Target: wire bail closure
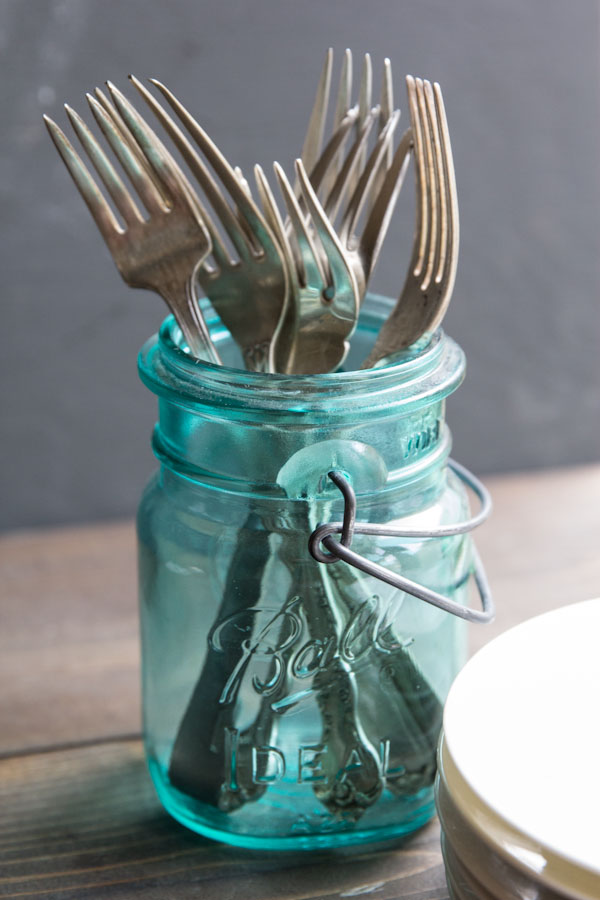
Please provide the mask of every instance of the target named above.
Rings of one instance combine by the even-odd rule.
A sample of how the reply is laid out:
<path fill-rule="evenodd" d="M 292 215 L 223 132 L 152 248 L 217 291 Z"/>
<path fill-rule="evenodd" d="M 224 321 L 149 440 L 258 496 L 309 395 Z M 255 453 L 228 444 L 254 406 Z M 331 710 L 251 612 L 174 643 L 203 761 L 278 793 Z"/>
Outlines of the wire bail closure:
<path fill-rule="evenodd" d="M 351 545 L 354 534 L 412 538 L 438 538 L 468 533 L 481 524 L 490 514 L 492 507 L 491 497 L 485 486 L 467 469 L 453 460 L 448 460 L 449 466 L 461 480 L 473 491 L 480 501 L 480 510 L 476 515 L 458 524 L 418 530 L 391 528 L 386 525 L 356 522 L 356 496 L 352 486 L 340 470 L 332 470 L 327 474 L 344 496 L 344 521 L 320 525 L 311 533 L 308 544 L 309 550 L 314 559 L 323 564 L 332 564 L 341 560 L 360 570 L 424 601 L 473 623 L 490 623 L 495 617 L 495 608 L 491 592 L 481 560 L 474 546 L 472 574 L 481 600 L 481 610 L 470 609 L 443 595 L 369 560 L 352 550 Z M 334 540 L 333 534 L 341 534 L 340 540 Z M 321 548 L 321 544 L 326 548 L 327 553 Z"/>

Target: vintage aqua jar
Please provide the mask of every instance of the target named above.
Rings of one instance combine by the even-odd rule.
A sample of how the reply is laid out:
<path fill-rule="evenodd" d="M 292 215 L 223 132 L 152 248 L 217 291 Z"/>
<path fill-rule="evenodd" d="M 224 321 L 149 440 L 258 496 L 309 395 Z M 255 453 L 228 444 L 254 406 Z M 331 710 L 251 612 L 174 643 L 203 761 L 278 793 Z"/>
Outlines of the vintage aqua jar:
<path fill-rule="evenodd" d="M 391 838 L 419 828 L 434 812 L 435 756 L 444 699 L 465 657 L 465 621 L 340 561 L 327 566 L 309 554 L 307 539 L 318 523 L 341 520 L 344 504 L 339 490 L 326 475 L 332 468 L 342 472 L 357 494 L 357 520 L 418 529 L 432 529 L 468 518 L 465 488 L 447 464 L 451 438 L 444 420 L 445 398 L 462 382 L 465 364 L 462 350 L 441 331 L 407 351 L 393 366 L 356 372 L 389 309 L 389 300 L 368 298 L 345 370 L 331 375 L 273 376 L 243 371 L 228 333 L 213 322 L 213 336 L 226 365 L 220 367 L 192 359 L 179 347 L 180 333 L 171 317 L 140 352 L 141 380 L 158 396 L 159 414 L 152 445 L 161 466 L 143 494 L 138 519 L 145 748 L 154 784 L 167 811 L 200 834 L 241 846 L 268 849 L 329 847 Z M 469 534 L 427 539 L 355 535 L 352 547 L 365 557 L 466 605 L 473 552 Z"/>

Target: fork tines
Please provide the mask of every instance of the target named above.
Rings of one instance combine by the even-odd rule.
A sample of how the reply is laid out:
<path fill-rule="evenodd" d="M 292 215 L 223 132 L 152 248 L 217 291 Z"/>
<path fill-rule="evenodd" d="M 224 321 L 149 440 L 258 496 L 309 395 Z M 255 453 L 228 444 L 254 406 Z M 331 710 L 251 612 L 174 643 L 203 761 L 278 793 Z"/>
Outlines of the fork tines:
<path fill-rule="evenodd" d="M 451 297 L 456 271 L 459 237 L 459 227 L 455 177 L 446 116 L 441 89 L 438 84 L 407 76 L 407 88 L 414 146 L 417 208 L 415 234 L 407 277 L 396 306 L 380 331 L 374 347 L 362 367 L 366 368 L 408 346 L 424 334 L 435 329 L 443 317 Z"/>
<path fill-rule="evenodd" d="M 335 98 L 331 128 L 332 142 L 337 137 L 335 149 L 328 146 L 322 151 L 322 144 L 330 105 L 333 58 L 333 51 L 331 47 L 327 52 L 320 79 L 304 142 L 301 159 L 314 187 L 323 203 L 330 194 L 343 166 L 342 149 L 350 129 L 345 128 L 342 141 L 337 133 L 344 122 L 351 118 L 356 138 L 360 135 L 373 109 L 372 99 L 373 87 L 372 63 L 370 54 L 365 54 L 361 71 L 357 103 L 352 104 L 353 61 L 351 52 L 348 48 L 344 53 L 337 92 Z M 385 58 L 383 68 L 380 105 L 375 106 L 379 127 L 383 128 L 393 111 L 393 92 L 390 60 Z M 346 187 L 351 194 L 355 188 L 366 158 L 367 146 L 364 140 L 357 155 L 356 163 L 346 178 Z M 331 209 L 325 209 L 331 216 Z M 327 165 L 323 161 L 324 156 L 327 160 Z"/>

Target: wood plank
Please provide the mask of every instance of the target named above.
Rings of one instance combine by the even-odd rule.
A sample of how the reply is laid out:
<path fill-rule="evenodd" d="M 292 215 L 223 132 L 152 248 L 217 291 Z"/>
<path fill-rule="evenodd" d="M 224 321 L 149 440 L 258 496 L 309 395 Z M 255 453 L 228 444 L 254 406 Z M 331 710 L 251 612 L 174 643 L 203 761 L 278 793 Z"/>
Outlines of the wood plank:
<path fill-rule="evenodd" d="M 134 733 L 139 730 L 139 705 L 137 615 L 134 530 L 132 522 L 65 529 L 50 529 L 4 536 L 0 541 L 0 683 L 6 687 L 0 694 L 0 752 Z M 492 626 L 475 626 L 471 633 L 472 650 L 517 622 L 544 610 L 600 594 L 600 465 L 487 478 L 496 505 L 492 518 L 475 535 L 496 597 L 498 617 Z"/>
<path fill-rule="evenodd" d="M 600 465 L 521 473 L 485 479 L 495 501 L 492 516 L 474 535 L 493 589 L 497 608 L 496 621 L 488 626 L 474 626 L 471 630 L 471 651 L 475 650 L 504 630 L 526 619 L 566 604 L 587 600 L 600 595 Z"/>
<path fill-rule="evenodd" d="M 108 735 L 139 732 L 139 663 L 134 529 L 132 523 L 43 530 L 5 535 L 0 541 L 0 683 L 9 687 L 0 693 L 0 753 L 27 747 L 89 740 Z"/>
<path fill-rule="evenodd" d="M 13 758 L 0 761 L 0 898 L 43 898 L 47 900 L 130 898 L 142 896 L 147 900 L 198 898 L 205 900 L 290 900 L 347 898 L 373 894 L 379 900 L 446 900 L 447 895 L 439 848 L 439 829 L 434 821 L 402 845 L 309 854 L 275 853 L 264 854 L 219 845 L 190 833 L 164 813 L 153 791 L 138 740 Z"/>

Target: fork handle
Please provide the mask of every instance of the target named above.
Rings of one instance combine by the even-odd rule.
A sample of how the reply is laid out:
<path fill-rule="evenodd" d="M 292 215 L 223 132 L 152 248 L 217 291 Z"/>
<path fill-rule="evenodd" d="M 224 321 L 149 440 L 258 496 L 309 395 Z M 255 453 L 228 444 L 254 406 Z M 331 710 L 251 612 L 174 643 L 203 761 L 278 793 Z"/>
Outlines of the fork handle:
<path fill-rule="evenodd" d="M 187 279 L 183 285 L 174 282 L 168 285 L 162 285 L 160 293 L 167 304 L 182 331 L 183 335 L 192 355 L 197 358 L 206 360 L 217 365 L 222 365 L 222 361 L 212 340 L 193 288 L 193 279 Z"/>

